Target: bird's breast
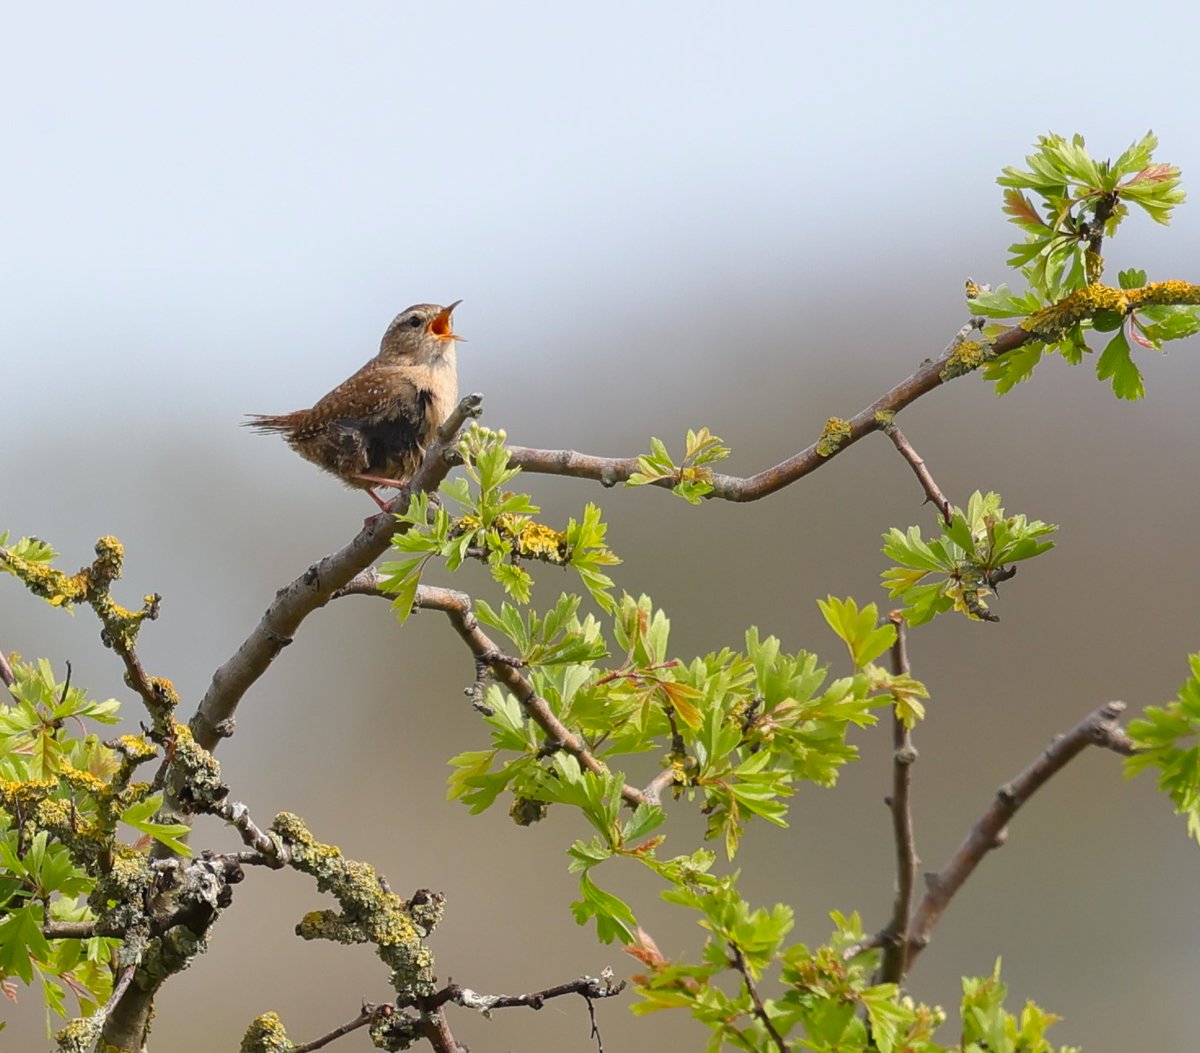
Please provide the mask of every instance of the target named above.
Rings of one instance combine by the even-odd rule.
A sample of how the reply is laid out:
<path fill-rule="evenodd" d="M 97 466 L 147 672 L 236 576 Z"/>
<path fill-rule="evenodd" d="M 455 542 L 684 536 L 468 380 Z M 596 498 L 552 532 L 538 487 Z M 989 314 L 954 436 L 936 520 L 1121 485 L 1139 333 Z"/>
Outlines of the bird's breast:
<path fill-rule="evenodd" d="M 423 374 L 417 382 L 417 386 L 428 394 L 428 415 L 430 422 L 435 428 L 445 421 L 458 401 L 458 386 L 455 354 L 452 347 L 443 356 L 424 367 Z"/>

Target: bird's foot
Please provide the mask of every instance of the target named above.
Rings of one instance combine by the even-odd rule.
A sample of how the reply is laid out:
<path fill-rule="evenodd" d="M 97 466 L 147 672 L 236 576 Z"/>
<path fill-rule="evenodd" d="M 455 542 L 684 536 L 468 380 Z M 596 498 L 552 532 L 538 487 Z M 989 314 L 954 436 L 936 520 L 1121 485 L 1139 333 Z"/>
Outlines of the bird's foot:
<path fill-rule="evenodd" d="M 382 486 L 401 490 L 407 484 L 402 481 L 379 476 L 364 474 L 356 474 L 351 478 L 371 484 L 365 488 L 369 495 L 382 511 L 388 511 L 389 502 L 376 492 L 376 488 Z"/>

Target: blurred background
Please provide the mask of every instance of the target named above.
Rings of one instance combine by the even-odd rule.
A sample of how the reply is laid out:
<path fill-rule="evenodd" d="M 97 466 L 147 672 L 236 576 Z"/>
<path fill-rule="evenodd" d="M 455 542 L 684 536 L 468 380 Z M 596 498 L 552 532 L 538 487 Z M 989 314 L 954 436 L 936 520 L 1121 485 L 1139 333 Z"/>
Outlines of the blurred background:
<path fill-rule="evenodd" d="M 354 534 L 373 507 L 273 441 L 240 429 L 243 414 L 305 407 L 372 356 L 387 322 L 408 303 L 460 299 L 462 389 L 486 393 L 486 421 L 520 443 L 626 456 L 705 424 L 734 447 L 728 470 L 748 475 L 807 445 L 830 414 L 850 416 L 942 348 L 965 319 L 962 280 L 1003 281 L 1009 241 L 995 176 L 1049 130 L 1084 133 L 1095 156 L 1114 156 L 1151 126 L 1195 193 L 1200 154 L 1196 130 L 1195 9 L 1150 0 L 1136 8 L 1098 1 L 1085 13 L 1030 3 L 995 5 L 605 4 L 352 4 L 60 5 L 9 10 L 1 74 L 5 135 L 0 197 L 3 372 L 1 528 L 52 540 L 70 569 L 90 560 L 95 538 L 115 532 L 129 548 L 124 594 L 163 593 L 163 617 L 142 634 L 143 661 L 179 686 L 185 717 L 279 587 Z M 924 866 L 939 868 L 1001 783 L 1089 710 L 1116 697 L 1136 708 L 1171 698 L 1199 641 L 1194 550 L 1200 369 L 1194 341 L 1168 357 L 1139 351 L 1149 397 L 1119 404 L 1091 370 L 1052 360 L 1003 401 L 975 376 L 938 391 L 903 414 L 903 428 L 952 500 L 996 488 L 1009 509 L 1060 524 L 1059 546 L 1001 590 L 997 626 L 946 618 L 912 636 L 913 670 L 933 691 L 913 791 Z M 487 744 L 487 732 L 462 696 L 472 665 L 441 618 L 422 614 L 400 630 L 381 601 L 349 598 L 315 614 L 239 710 L 237 735 L 218 752 L 228 782 L 262 824 L 281 808 L 305 815 L 317 835 L 380 867 L 397 890 L 443 889 L 449 911 L 432 941 L 440 975 L 482 991 L 519 992 L 634 962 L 572 923 L 565 847 L 588 832 L 567 814 L 518 830 L 500 809 L 476 818 L 445 798 L 446 758 Z M 1090 1049 L 1181 1048 L 1192 1038 L 1200 933 L 1196 850 L 1148 777 L 1127 785 L 1114 755 L 1085 754 L 1040 795 L 952 905 L 911 980 L 915 996 L 955 1008 L 960 975 L 986 973 L 1001 954 L 1015 1009 L 1030 996 L 1065 1018 L 1055 1038 Z M 844 648 L 822 624 L 814 599 L 833 593 L 882 603 L 880 533 L 934 519 L 910 471 L 883 437 L 865 440 L 826 469 L 760 504 L 688 506 L 664 493 L 537 477 L 528 483 L 553 521 L 603 501 L 622 588 L 649 594 L 673 616 L 673 649 L 683 657 L 740 641 L 751 623 L 846 670 Z M 301 875 L 251 872 L 206 955 L 161 996 L 152 1045 L 182 1053 L 234 1048 L 254 1015 L 275 1008 L 297 1042 L 312 1040 L 388 993 L 385 970 L 368 949 L 300 943 L 291 930 L 304 911 L 329 905 Z M 829 909 L 862 910 L 869 931 L 884 923 L 893 888 L 887 728 L 857 734 L 863 755 L 835 793 L 800 787 L 787 831 L 752 826 L 738 860 L 751 901 L 794 903 L 800 941 L 826 939 Z M 139 711 L 86 610 L 71 618 L 29 598 L 13 579 L 0 581 L 0 648 L 73 664 L 75 682 Z M 455 1035 L 476 1050 L 592 1050 L 585 1007 L 574 999 L 488 1021 L 456 1011 Z M 1200 213 L 1185 205 L 1169 232 L 1136 214 L 1109 248 L 1108 266 L 1200 281 Z M 633 1020 L 628 997 L 597 1007 L 607 1049 L 700 1049 L 706 1034 L 683 1016 Z M 657 901 L 657 886 L 615 866 L 598 877 L 628 897 L 666 955 L 696 954 L 703 935 L 692 919 Z M 22 991 L 0 1042 L 9 1053 L 46 1047 L 36 992 Z M 688 849 L 701 827 L 693 808 L 673 806 L 667 848 Z M 472 570 L 452 582 L 495 600 L 489 580 Z M 232 849 L 231 833 L 208 823 L 197 843 Z M 561 582 L 544 570 L 535 601 L 551 602 Z M 335 1048 L 368 1050 L 361 1032 Z"/>

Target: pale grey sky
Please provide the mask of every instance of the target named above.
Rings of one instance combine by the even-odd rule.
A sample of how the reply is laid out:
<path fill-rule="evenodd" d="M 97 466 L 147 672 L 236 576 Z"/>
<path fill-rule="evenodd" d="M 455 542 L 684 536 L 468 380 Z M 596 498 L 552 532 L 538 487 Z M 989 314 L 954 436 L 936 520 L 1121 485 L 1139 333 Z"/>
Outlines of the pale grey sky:
<path fill-rule="evenodd" d="M 994 179 L 1045 131 L 1083 132 L 1097 156 L 1113 155 L 1152 127 L 1194 198 L 1200 191 L 1196 7 L 1180 3 L 870 3 L 853 4 L 273 3 L 7 5 L 0 48 L 1 529 L 50 537 L 73 567 L 111 530 L 129 545 L 129 595 L 161 590 L 164 616 L 142 638 L 145 660 L 181 685 L 185 714 L 277 588 L 351 534 L 371 507 L 274 443 L 237 427 L 242 415 L 306 406 L 371 356 L 390 318 L 409 303 L 460 299 L 462 387 L 487 393 L 486 420 L 522 443 L 630 454 L 704 424 L 733 443 L 732 471 L 750 472 L 807 444 L 830 414 L 850 415 L 940 349 L 965 318 L 962 280 L 1003 281 L 1007 226 Z M 916 791 L 925 863 L 938 866 L 993 790 L 1058 731 L 1112 696 L 1136 706 L 1169 698 L 1197 644 L 1194 549 L 1200 367 L 1194 345 L 1146 357 L 1147 402 L 1118 406 L 1087 372 L 1053 363 L 1000 403 L 973 377 L 907 411 L 905 428 L 954 499 L 997 487 L 1011 509 L 1062 523 L 1061 548 L 1005 588 L 1001 626 L 936 625 L 912 644 L 917 671 L 935 690 Z M 532 988 L 622 961 L 570 922 L 563 846 L 582 832 L 557 819 L 517 838 L 502 814 L 473 819 L 443 800 L 444 758 L 487 741 L 457 692 L 471 673 L 443 626 L 417 618 L 402 631 L 366 603 L 320 612 L 248 702 L 221 757 L 227 776 L 260 817 L 293 807 L 403 886 L 447 888 L 453 909 L 438 936 L 439 972 L 476 987 Z M 913 981 L 918 996 L 952 1006 L 962 973 L 985 973 L 1002 950 L 1018 1007 L 1027 995 L 1067 1017 L 1056 1038 L 1088 1049 L 1182 1048 L 1194 1040 L 1194 980 L 1199 964 L 1194 851 L 1147 781 L 1125 789 L 1110 758 L 1089 758 L 1042 801 L 948 915 Z M 655 494 L 535 484 L 556 515 L 597 497 L 609 507 L 622 587 L 649 591 L 673 613 L 680 650 L 737 644 L 750 621 L 837 661 L 812 599 L 830 592 L 881 602 L 879 534 L 928 517 L 889 444 L 864 443 L 807 483 L 758 506 L 679 508 Z M 290 929 L 302 911 L 324 905 L 305 882 L 251 877 L 207 958 L 174 983 L 155 1026 L 164 1049 L 233 1048 L 254 1013 L 277 1007 L 301 1042 L 386 993 L 371 955 L 295 945 Z M 796 795 L 795 830 L 747 838 L 748 895 L 801 903 L 800 938 L 823 939 L 826 909 L 863 909 L 876 926 L 891 902 L 886 735 L 863 736 L 864 762 L 846 775 L 846 796 Z M 0 578 L 0 647 L 73 661 L 77 681 L 131 701 L 85 612 L 72 619 L 34 605 Z M 1136 217 L 1111 247 L 1110 265 L 1200 281 L 1200 204 L 1187 205 L 1169 232 Z M 474 1048 L 591 1049 L 583 1019 L 558 1010 L 464 1030 Z M 623 1006 L 608 1009 L 610 1048 L 680 1048 L 663 1019 L 634 1025 Z M 39 1049 L 41 1022 L 27 997 L 5 1041 Z M 654 919 L 667 953 L 695 950 L 693 924 Z M 847 862 L 834 868 L 804 846 L 821 821 Z M 378 817 L 356 809 L 362 796 L 379 801 L 396 833 L 380 845 Z M 538 873 L 538 910 L 515 893 Z M 678 568 L 707 568 L 702 592 Z M 397 699 L 416 668 L 425 685 Z"/>

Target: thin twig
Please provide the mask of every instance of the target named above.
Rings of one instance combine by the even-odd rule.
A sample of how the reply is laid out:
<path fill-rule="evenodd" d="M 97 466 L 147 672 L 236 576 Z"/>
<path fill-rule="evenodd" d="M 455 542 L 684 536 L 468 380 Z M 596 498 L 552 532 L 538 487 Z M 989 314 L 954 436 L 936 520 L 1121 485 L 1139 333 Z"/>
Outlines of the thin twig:
<path fill-rule="evenodd" d="M 292 1053 L 310 1053 L 331 1043 L 337 1039 L 371 1023 L 378 1016 L 383 1014 L 391 1015 L 395 1008 L 389 1004 L 379 1006 L 365 1002 L 358 1016 L 328 1033 L 310 1042 L 292 1048 Z"/>
<path fill-rule="evenodd" d="M 892 817 L 897 869 L 896 894 L 891 918 L 881 937 L 883 956 L 880 971 L 880 982 L 900 983 L 907 971 L 908 945 L 908 931 L 919 860 L 916 849 L 910 799 L 911 769 L 917 757 L 910 730 L 893 706 L 893 787 L 889 802 Z M 906 644 L 905 625 L 902 613 L 894 610 L 888 617 L 896 629 L 896 639 L 891 652 L 893 672 L 898 676 L 907 676 L 910 671 Z"/>
<path fill-rule="evenodd" d="M 471 598 L 465 593 L 443 588 L 421 585 L 418 589 L 414 607 L 443 611 L 477 660 L 487 664 L 496 680 L 504 684 L 520 702 L 529 716 L 546 734 L 549 744 L 575 757 L 583 769 L 598 775 L 607 774 L 606 766 L 591 753 L 583 739 L 573 733 L 558 719 L 547 701 L 536 692 L 533 685 L 511 658 L 503 654 L 481 628 L 473 612 Z M 624 801 L 633 806 L 647 802 L 646 793 L 625 784 L 620 792 Z M 370 592 L 366 582 L 377 572 L 365 571 L 356 592 Z"/>
<path fill-rule="evenodd" d="M 909 968 L 930 941 L 932 931 L 953 898 L 986 854 L 1004 842 L 1007 824 L 1019 808 L 1052 777 L 1088 746 L 1099 746 L 1129 757 L 1138 751 L 1117 720 L 1125 708 L 1124 702 L 1112 701 L 1088 715 L 1065 734 L 1057 738 L 1011 782 L 1000 787 L 991 805 L 974 825 L 962 844 L 941 870 L 926 877 L 927 890 L 913 918 L 909 933 Z"/>
<path fill-rule="evenodd" d="M 785 1041 L 773 1024 L 766 1011 L 765 1006 L 750 973 L 744 956 L 740 948 L 734 943 L 730 941 L 729 946 L 732 953 L 732 963 L 742 976 L 748 993 L 755 1008 L 755 1014 L 761 1021 L 780 1053 L 787 1053 L 787 1047 Z"/>
<path fill-rule="evenodd" d="M 224 802 L 212 813 L 223 819 L 237 830 L 246 846 L 253 850 L 252 857 L 241 862 L 264 863 L 278 869 L 283 868 L 290 860 L 290 853 L 286 846 L 266 833 L 253 822 L 247 806 L 240 802 Z"/>
<path fill-rule="evenodd" d="M 1100 281 L 1102 266 L 1101 253 L 1106 224 L 1120 203 L 1120 195 L 1114 190 L 1101 195 L 1097 200 L 1088 238 L 1086 262 L 1087 281 L 1092 282 Z"/>
<path fill-rule="evenodd" d="M 585 999 L 588 1009 L 591 1028 L 590 1037 L 596 1038 L 598 1053 L 603 1053 L 603 1042 L 596 1018 L 594 1001 L 616 996 L 626 988 L 626 981 L 613 982 L 613 970 L 606 967 L 599 977 L 586 976 L 539 991 L 521 995 L 483 995 L 452 982 L 423 1002 L 425 1012 L 435 1009 L 440 1017 L 444 1004 L 453 1003 L 488 1015 L 495 1009 L 522 1007 L 540 1010 L 548 1000 L 576 993 Z"/>
<path fill-rule="evenodd" d="M 434 1008 L 450 1003 L 481 1012 L 489 1012 L 494 1009 L 524 1007 L 540 1010 L 546 1001 L 571 994 L 577 994 L 589 999 L 604 999 L 621 993 L 626 985 L 625 981 L 613 982 L 612 969 L 605 969 L 599 977 L 586 976 L 538 991 L 520 995 L 484 995 L 452 982 L 431 996 L 425 1003 L 427 1008 Z"/>
<path fill-rule="evenodd" d="M 522 663 L 499 650 L 491 639 L 481 628 L 473 612 L 472 599 L 467 593 L 435 586 L 419 585 L 413 604 L 414 608 L 439 611 L 446 614 L 452 626 L 468 647 L 478 663 L 486 666 L 494 678 L 505 685 L 524 707 L 525 711 L 547 736 L 548 744 L 575 757 L 583 769 L 598 775 L 607 774 L 607 767 L 591 753 L 583 739 L 573 733 L 558 719 L 547 701 L 536 692 L 532 683 L 520 670 Z M 630 806 L 660 803 L 660 792 L 675 779 L 672 772 L 664 772 L 655 777 L 644 791 L 625 783 L 621 790 L 622 799 Z M 330 598 L 357 595 L 391 598 L 381 589 L 382 576 L 373 568 L 368 568 L 357 575 Z"/>
<path fill-rule="evenodd" d="M 15 685 L 15 676 L 2 647 L 0 647 L 0 680 L 5 686 L 10 688 Z"/>
<path fill-rule="evenodd" d="M 894 422 L 890 422 L 881 428 L 892 441 L 900 453 L 909 463 L 925 491 L 928 501 L 934 504 L 947 524 L 951 522 L 952 515 L 950 503 L 933 479 L 924 461 L 918 454 Z"/>
<path fill-rule="evenodd" d="M 94 920 L 69 922 L 63 921 L 49 921 L 42 926 L 42 934 L 48 939 L 88 939 L 98 936 L 121 936 L 125 934 L 123 928 L 112 931 L 99 931 L 97 924 Z"/>
<path fill-rule="evenodd" d="M 842 960 L 847 963 L 859 955 L 868 951 L 876 949 L 882 946 L 885 935 L 884 931 L 880 931 L 857 942 L 845 948 L 841 953 Z"/>
<path fill-rule="evenodd" d="M 110 997 L 99 1012 L 105 1017 L 110 1015 L 130 984 L 136 971 L 136 965 L 131 964 L 124 968 L 114 987 Z"/>

